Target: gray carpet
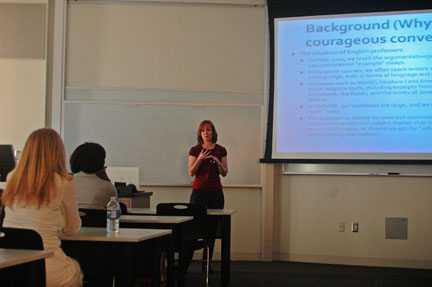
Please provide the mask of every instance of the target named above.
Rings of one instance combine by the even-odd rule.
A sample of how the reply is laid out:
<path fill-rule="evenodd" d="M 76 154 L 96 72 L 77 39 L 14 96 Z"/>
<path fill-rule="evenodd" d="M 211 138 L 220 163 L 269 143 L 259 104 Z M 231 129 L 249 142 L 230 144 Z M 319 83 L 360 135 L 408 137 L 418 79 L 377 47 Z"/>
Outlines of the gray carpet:
<path fill-rule="evenodd" d="M 231 287 L 283 287 L 287 286 L 300 287 L 307 286 L 318 287 L 388 287 L 421 287 L 432 286 L 432 270 L 420 269 L 396 268 L 372 267 L 337 265 L 287 262 L 257 262 L 233 261 L 231 264 Z M 201 271 L 201 266 L 199 262 L 193 262 L 190 267 L 186 276 L 186 287 L 200 287 L 205 286 L 205 275 Z M 210 277 L 210 283 L 211 287 L 220 287 L 220 266 L 219 262 L 214 262 L 212 266 L 215 271 Z"/>

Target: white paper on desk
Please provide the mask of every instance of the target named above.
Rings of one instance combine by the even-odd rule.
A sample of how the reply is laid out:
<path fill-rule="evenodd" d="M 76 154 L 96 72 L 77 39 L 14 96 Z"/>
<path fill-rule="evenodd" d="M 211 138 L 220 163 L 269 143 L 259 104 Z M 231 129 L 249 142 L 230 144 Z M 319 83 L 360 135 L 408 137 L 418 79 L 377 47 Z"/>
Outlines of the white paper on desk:
<path fill-rule="evenodd" d="M 124 182 L 127 184 L 134 184 L 139 191 L 140 182 L 139 177 L 139 168 L 137 167 L 107 167 L 106 171 L 109 178 L 113 184 L 116 182 Z"/>

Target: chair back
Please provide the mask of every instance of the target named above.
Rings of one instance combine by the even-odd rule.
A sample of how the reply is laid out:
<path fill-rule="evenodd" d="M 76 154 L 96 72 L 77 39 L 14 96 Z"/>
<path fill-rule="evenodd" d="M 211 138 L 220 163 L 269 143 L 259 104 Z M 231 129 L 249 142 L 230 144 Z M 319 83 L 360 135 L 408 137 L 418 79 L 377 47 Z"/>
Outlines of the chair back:
<path fill-rule="evenodd" d="M 207 210 L 205 206 L 197 204 L 187 203 L 159 203 L 157 206 L 157 215 L 161 215 L 184 216 L 193 216 L 195 220 L 207 216 Z"/>
<path fill-rule="evenodd" d="M 128 213 L 127 207 L 125 203 L 121 202 L 119 202 L 119 203 L 121 210 L 121 214 L 123 215 L 127 215 Z"/>
<path fill-rule="evenodd" d="M 41 237 L 38 232 L 30 229 L 12 228 L 7 227 L 3 227 L 0 230 L 1 233 L 3 233 L 1 238 L 0 236 L 0 248 L 13 249 L 22 249 L 39 250 L 43 250 L 43 242 Z"/>
<path fill-rule="evenodd" d="M 5 214 L 4 210 L 5 206 L 3 204 L 1 199 L 2 197 L 3 190 L 0 187 L 0 229 L 2 226 Z"/>
<path fill-rule="evenodd" d="M 25 276 L 29 274 L 23 273 L 29 269 L 23 265 L 19 265 L 2 270 L 6 272 L 0 272 L 0 286 L 7 286 L 46 286 L 45 259 L 41 259 L 37 260 L 33 268 L 34 272 L 31 276 Z M 9 249 L 19 249 L 40 250 L 44 250 L 43 241 L 39 233 L 33 230 L 27 229 L 3 227 L 4 228 L 0 228 L 0 248 Z"/>
<path fill-rule="evenodd" d="M 189 222 L 188 227 L 187 237 L 190 239 L 198 239 L 202 238 L 206 239 L 210 238 L 213 234 L 214 225 L 212 225 L 212 221 L 207 214 L 207 210 L 205 206 L 199 204 L 187 203 L 158 203 L 156 210 L 158 215 L 183 216 L 192 216 L 195 218 Z"/>
<path fill-rule="evenodd" d="M 106 210 L 91 209 L 79 208 L 79 214 L 81 218 L 82 223 L 82 227 L 106 227 L 106 219 L 107 214 Z"/>

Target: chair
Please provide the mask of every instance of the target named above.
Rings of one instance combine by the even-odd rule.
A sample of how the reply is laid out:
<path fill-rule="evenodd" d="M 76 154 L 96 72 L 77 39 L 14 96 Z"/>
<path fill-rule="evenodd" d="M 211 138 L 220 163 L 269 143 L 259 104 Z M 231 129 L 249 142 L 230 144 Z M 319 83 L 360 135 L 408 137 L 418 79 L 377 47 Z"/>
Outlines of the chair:
<path fill-rule="evenodd" d="M 66 253 L 74 254 L 73 256 L 80 264 L 83 270 L 86 270 L 84 277 L 84 286 L 105 286 L 112 285 L 112 281 L 115 276 L 115 271 L 112 265 L 106 264 L 103 260 L 97 264 L 90 263 L 85 260 L 86 256 L 81 253 L 80 250 L 74 248 L 70 246 L 68 242 L 63 242 L 62 247 Z M 79 213 L 82 223 L 82 227 L 106 227 L 107 214 L 106 210 L 97 209 L 93 209 L 79 208 Z M 99 256 L 99 254 L 95 254 L 95 256 Z"/>
<path fill-rule="evenodd" d="M 81 218 L 82 223 L 82 227 L 106 227 L 106 224 L 107 214 L 106 210 L 95 209 L 79 208 L 79 214 Z M 127 213 L 127 208 L 125 204 L 121 202 L 119 202 L 121 210 L 121 214 L 124 215 L 128 214 Z"/>
<path fill-rule="evenodd" d="M 91 209 L 79 208 L 79 212 L 81 219 L 82 223 L 82 227 L 106 227 L 106 222 L 107 214 L 106 210 Z"/>
<path fill-rule="evenodd" d="M 119 202 L 120 207 L 121 209 L 121 213 L 122 215 L 126 215 L 128 214 L 128 210 L 126 204 L 122 202 Z"/>
<path fill-rule="evenodd" d="M 209 224 L 206 207 L 198 204 L 184 203 L 161 203 L 157 205 L 157 215 L 186 216 L 192 216 L 195 218 L 189 223 L 188 240 L 192 242 L 192 251 L 190 255 L 189 262 L 185 265 L 188 265 L 193 255 L 193 250 L 203 249 L 207 253 L 206 270 L 206 286 L 209 286 L 209 267 L 210 262 L 209 249 L 209 242 L 214 232 L 211 224 Z M 186 272 L 186 270 L 181 270 L 181 272 Z"/>
<path fill-rule="evenodd" d="M 38 232 L 30 229 L 10 228 L 4 227 L 0 229 L 1 234 L 0 239 L 0 248 L 11 249 L 20 249 L 43 250 L 43 242 L 41 237 Z M 0 277 L 1 286 L 29 286 L 31 281 L 36 282 L 35 286 L 46 286 L 45 259 L 41 259 L 37 261 L 37 271 L 36 278 L 27 278 L 21 274 L 23 269 L 18 267 L 10 272 L 4 277 Z M 29 283 L 28 280 L 31 280 Z"/>
<path fill-rule="evenodd" d="M 5 210 L 4 212 L 5 207 L 2 203 L 2 199 L 1 201 L 3 191 L 4 190 L 0 189 L 0 229 L 2 226 L 5 214 Z"/>
<path fill-rule="evenodd" d="M 106 224 L 107 214 L 106 210 L 97 209 L 79 208 L 79 214 L 81 218 L 83 227 L 106 227 Z M 121 210 L 121 214 L 125 216 L 128 212 L 127 211 L 127 207 L 124 203 L 120 202 L 119 203 Z"/>

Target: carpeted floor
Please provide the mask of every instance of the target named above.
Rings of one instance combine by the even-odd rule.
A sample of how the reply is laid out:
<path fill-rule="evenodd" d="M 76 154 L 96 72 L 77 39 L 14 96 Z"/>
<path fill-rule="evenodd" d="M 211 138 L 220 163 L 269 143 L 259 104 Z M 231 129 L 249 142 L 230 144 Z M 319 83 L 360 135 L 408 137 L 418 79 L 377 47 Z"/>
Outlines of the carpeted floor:
<path fill-rule="evenodd" d="M 231 261 L 231 287 L 286 287 L 284 286 L 301 287 L 305 286 L 312 287 L 388 287 L 421 287 L 432 286 L 432 270 L 422 269 L 373 267 L 338 265 L 288 262 L 259 262 Z M 190 267 L 186 276 L 186 287 L 200 287 L 205 286 L 205 274 L 201 272 L 201 266 L 199 262 L 193 262 Z M 213 287 L 220 287 L 220 266 L 219 262 L 214 262 L 212 266 L 215 271 L 210 277 L 210 285 Z"/>

